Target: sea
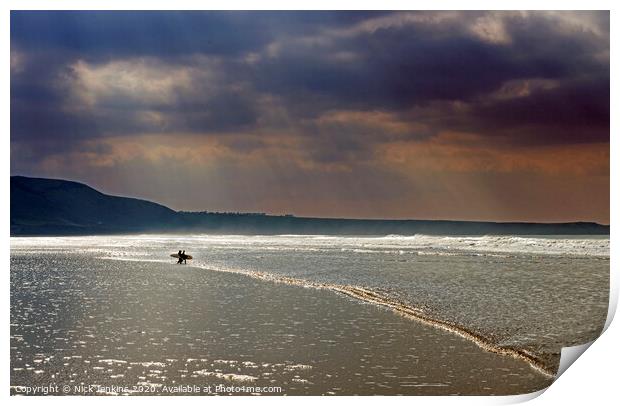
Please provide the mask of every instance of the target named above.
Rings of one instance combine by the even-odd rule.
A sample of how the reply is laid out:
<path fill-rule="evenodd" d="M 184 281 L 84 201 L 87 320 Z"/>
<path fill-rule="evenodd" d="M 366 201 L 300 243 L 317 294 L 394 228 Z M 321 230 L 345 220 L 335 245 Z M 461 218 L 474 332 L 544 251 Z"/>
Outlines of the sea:
<path fill-rule="evenodd" d="M 374 236 L 280 235 L 265 236 L 223 235 L 144 235 L 59 237 L 11 237 L 11 341 L 12 391 L 38 379 L 48 383 L 62 374 L 63 364 L 70 373 L 62 378 L 79 384 L 103 372 L 110 382 L 132 375 L 132 363 L 113 354 L 133 346 L 143 352 L 146 347 L 160 354 L 156 357 L 141 352 L 134 360 L 132 381 L 151 385 L 167 364 L 183 361 L 175 370 L 179 381 L 186 377 L 207 377 L 238 382 L 255 382 L 257 368 L 266 364 L 265 376 L 289 374 L 289 381 L 304 387 L 312 380 L 302 374 L 312 368 L 312 353 L 293 359 L 266 358 L 262 360 L 241 356 L 253 344 L 247 321 L 241 332 L 230 328 L 223 338 L 212 330 L 226 330 L 234 318 L 270 319 L 277 314 L 295 313 L 291 326 L 307 317 L 313 332 L 334 320 L 315 321 L 334 310 L 322 308 L 312 313 L 313 298 L 345 297 L 348 301 L 324 305 L 347 310 L 340 315 L 366 321 L 341 321 L 366 328 L 363 337 L 370 337 L 375 327 L 367 321 L 376 317 L 379 323 L 399 325 L 389 330 L 393 340 L 403 339 L 409 325 L 463 340 L 482 353 L 516 360 L 526 366 L 515 373 L 514 367 L 502 367 L 504 375 L 551 378 L 556 372 L 562 347 L 582 344 L 597 339 L 606 321 L 609 300 L 610 246 L 609 236 Z M 225 352 L 209 355 L 208 365 L 193 370 L 187 366 L 202 359 L 188 358 L 186 349 L 207 341 L 233 341 L 247 333 L 234 358 Z M 333 388 L 323 388 L 320 393 L 336 393 L 344 387 L 367 388 L 349 393 L 380 393 L 381 385 L 403 389 L 402 382 L 380 381 L 362 374 L 359 382 L 346 381 Z M 195 326 L 209 311 L 219 312 L 221 319 L 196 333 L 175 330 L 180 318 Z M 309 348 L 330 347 L 339 334 L 336 326 L 332 332 L 317 336 Z M 447 384 L 421 378 L 412 386 L 436 391 Z M 170 255 L 182 249 L 194 258 L 179 266 Z M 367 346 L 361 360 L 377 358 L 393 350 L 370 351 Z M 101 345 L 95 357 L 84 364 L 94 341 Z M 283 332 L 283 340 L 292 343 L 297 333 Z M 281 294 L 279 311 L 273 309 L 274 298 Z M 56 362 L 52 378 L 44 366 Z M 449 393 L 462 393 L 462 383 Z M 328 382 L 339 375 L 335 372 L 324 379 Z M 451 346 L 454 351 L 463 353 L 458 344 Z M 245 285 L 237 279 L 252 281 L 253 285 Z M 389 365 L 390 361 L 383 360 L 375 365 Z M 525 382 L 516 389 L 529 388 Z M 81 347 L 86 353 L 74 352 Z"/>

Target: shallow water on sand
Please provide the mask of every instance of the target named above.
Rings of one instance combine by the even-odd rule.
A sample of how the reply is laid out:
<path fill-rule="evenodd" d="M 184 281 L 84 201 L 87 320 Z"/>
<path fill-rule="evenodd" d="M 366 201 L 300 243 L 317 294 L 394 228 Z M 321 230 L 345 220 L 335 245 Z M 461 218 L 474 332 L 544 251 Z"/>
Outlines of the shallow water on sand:
<path fill-rule="evenodd" d="M 30 238 L 11 238 L 12 254 L 27 253 L 35 256 L 42 252 L 71 253 L 88 253 L 107 260 L 142 261 L 172 263 L 171 253 L 184 249 L 195 257 L 191 265 L 207 269 L 242 273 L 252 276 L 315 286 L 319 283 L 331 288 L 363 287 L 370 290 L 384 302 L 397 302 L 428 318 L 456 326 L 462 331 L 474 334 L 496 349 L 507 348 L 530 354 L 537 364 L 551 373 L 557 368 L 561 347 L 582 344 L 598 337 L 607 315 L 609 284 L 609 237 L 552 236 L 536 237 L 501 236 L 469 237 L 414 236 L 356 237 L 316 236 L 211 236 L 140 235 L 136 236 L 117 236 Z"/>
<path fill-rule="evenodd" d="M 207 388 L 215 392 L 218 387 L 280 387 L 283 394 L 516 394 L 538 390 L 550 384 L 550 380 L 521 360 L 487 352 L 458 335 L 411 321 L 388 310 L 322 289 L 311 289 L 256 280 L 247 276 L 161 262 L 109 260 L 89 248 L 35 249 L 31 247 L 11 250 L 11 382 L 13 395 L 36 385 L 70 385 L 72 395 L 78 385 L 101 385 L 98 393 L 168 394 L 179 385 Z"/>

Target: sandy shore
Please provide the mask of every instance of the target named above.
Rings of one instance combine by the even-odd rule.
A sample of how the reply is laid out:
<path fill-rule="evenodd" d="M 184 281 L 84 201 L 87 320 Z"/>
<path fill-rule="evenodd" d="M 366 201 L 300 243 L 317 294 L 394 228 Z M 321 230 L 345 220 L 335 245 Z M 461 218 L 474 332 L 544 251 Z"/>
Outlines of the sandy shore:
<path fill-rule="evenodd" d="M 131 393 L 165 394 L 165 388 L 193 385 L 214 390 L 217 385 L 262 387 L 279 387 L 281 394 L 296 395 L 344 394 L 399 394 L 422 395 L 479 394 L 517 394 L 537 391 L 552 382 L 522 360 L 487 352 L 458 335 L 412 321 L 393 312 L 334 292 L 256 280 L 247 276 L 160 263 L 103 260 L 90 255 L 46 254 L 33 259 L 16 253 L 11 259 L 11 393 L 23 392 L 24 388 L 45 385 L 102 385 L 110 395 L 117 388 L 128 388 Z"/>

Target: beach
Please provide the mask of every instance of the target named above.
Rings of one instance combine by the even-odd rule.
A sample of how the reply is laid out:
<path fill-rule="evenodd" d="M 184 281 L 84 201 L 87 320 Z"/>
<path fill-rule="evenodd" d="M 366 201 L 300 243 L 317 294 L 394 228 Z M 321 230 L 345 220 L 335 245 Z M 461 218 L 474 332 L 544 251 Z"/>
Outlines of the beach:
<path fill-rule="evenodd" d="M 11 302 L 11 392 L 16 395 L 24 386 L 67 385 L 101 385 L 103 390 L 95 393 L 116 394 L 112 390 L 134 394 L 171 394 L 162 391 L 180 385 L 212 386 L 214 393 L 217 385 L 236 386 L 281 387 L 281 394 L 300 395 L 343 394 L 513 394 L 531 392 L 549 385 L 551 381 L 520 360 L 487 352 L 462 337 L 411 321 L 390 311 L 328 291 L 255 280 L 247 276 L 171 264 L 98 260 L 87 254 L 68 256 L 51 253 L 38 258 L 39 267 L 25 256 L 13 255 L 11 266 L 12 295 Z"/>

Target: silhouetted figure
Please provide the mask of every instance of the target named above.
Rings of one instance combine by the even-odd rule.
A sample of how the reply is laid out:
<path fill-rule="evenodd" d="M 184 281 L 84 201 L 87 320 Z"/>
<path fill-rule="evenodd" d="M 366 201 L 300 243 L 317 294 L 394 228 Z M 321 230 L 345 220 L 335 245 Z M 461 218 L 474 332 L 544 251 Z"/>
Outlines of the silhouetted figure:
<path fill-rule="evenodd" d="M 178 252 L 178 260 L 177 264 L 181 264 L 183 261 L 183 257 L 184 255 L 180 249 Z"/>
<path fill-rule="evenodd" d="M 185 251 L 184 249 L 181 255 L 185 264 L 188 262 L 186 262 L 187 260 L 187 254 L 186 256 Z"/>

